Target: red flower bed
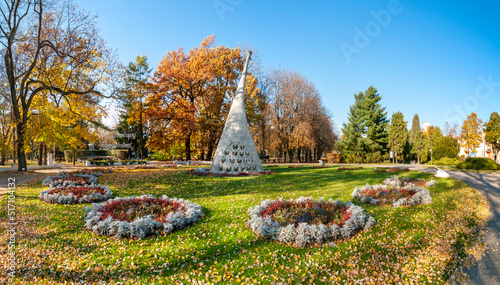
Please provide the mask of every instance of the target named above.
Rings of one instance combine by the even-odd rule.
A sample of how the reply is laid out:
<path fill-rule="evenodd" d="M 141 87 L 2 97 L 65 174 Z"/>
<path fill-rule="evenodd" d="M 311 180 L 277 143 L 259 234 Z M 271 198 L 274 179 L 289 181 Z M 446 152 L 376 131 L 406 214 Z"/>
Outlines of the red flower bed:
<path fill-rule="evenodd" d="M 265 167 L 278 167 L 278 165 L 265 165 Z"/>
<path fill-rule="evenodd" d="M 363 169 L 363 167 L 340 167 L 336 169 L 339 171 L 348 170 L 354 170 Z"/>
<path fill-rule="evenodd" d="M 303 165 L 292 165 L 288 166 L 288 168 L 296 168 L 303 167 Z"/>
<path fill-rule="evenodd" d="M 377 173 L 380 172 L 395 172 L 410 171 L 408 168 L 386 168 L 384 169 L 375 169 L 374 173 L 375 172 Z"/>
<path fill-rule="evenodd" d="M 220 174 L 213 173 L 207 172 L 198 172 L 194 170 L 196 169 L 192 169 L 188 170 L 188 174 L 190 174 L 198 176 L 202 176 L 221 177 L 228 177 L 247 176 L 258 176 L 272 174 L 276 174 L 276 172 L 271 170 L 259 172 L 241 172 L 237 174 L 224 173 Z"/>
<path fill-rule="evenodd" d="M 305 223 L 318 225 L 323 224 L 329 226 L 335 224 L 341 226 L 350 218 L 351 214 L 347 211 L 348 207 L 343 205 L 337 205 L 333 203 L 317 202 L 311 199 L 308 199 L 304 202 L 300 202 L 284 200 L 276 200 L 264 210 L 260 212 L 259 216 L 263 218 L 269 216 L 283 227 L 293 223 L 296 227 L 299 223 Z"/>
<path fill-rule="evenodd" d="M 315 169 L 324 168 L 328 168 L 331 166 L 311 166 L 310 169 Z"/>
<path fill-rule="evenodd" d="M 142 197 L 138 198 L 108 202 L 101 208 L 99 210 L 102 214 L 100 218 L 104 221 L 108 216 L 115 220 L 131 222 L 137 218 L 149 215 L 153 215 L 153 220 L 164 223 L 168 214 L 179 210 L 183 212 L 185 211 L 183 206 L 175 201 L 170 200 L 166 200 L 159 198 Z"/>
<path fill-rule="evenodd" d="M 51 190 L 47 193 L 50 194 L 54 194 L 59 193 L 59 194 L 67 196 L 71 193 L 77 197 L 77 198 L 81 198 L 86 195 L 89 195 L 93 193 L 99 193 L 103 195 L 105 195 L 105 189 L 101 187 L 95 186 L 90 187 L 86 186 L 72 186 L 74 187 L 55 188 L 49 189 Z"/>
<path fill-rule="evenodd" d="M 372 198 L 380 200 L 380 204 L 385 205 L 389 205 L 394 203 L 392 202 L 405 198 L 410 199 L 415 195 L 417 191 L 413 190 L 403 189 L 394 189 L 382 190 L 374 189 L 370 189 L 362 192 L 365 196 L 368 196 Z"/>

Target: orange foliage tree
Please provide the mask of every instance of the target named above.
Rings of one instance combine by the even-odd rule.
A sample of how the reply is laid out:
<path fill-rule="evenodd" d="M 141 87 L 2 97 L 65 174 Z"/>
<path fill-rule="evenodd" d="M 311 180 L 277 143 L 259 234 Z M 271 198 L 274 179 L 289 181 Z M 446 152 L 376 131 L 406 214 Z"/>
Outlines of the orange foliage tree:
<path fill-rule="evenodd" d="M 232 48 L 221 46 L 215 46 L 215 36 L 210 36 L 203 40 L 200 46 L 192 49 L 187 53 L 181 48 L 176 51 L 167 52 L 166 56 L 161 60 L 153 77 L 153 92 L 147 97 L 146 117 L 150 124 L 150 136 L 147 144 L 152 150 L 167 149 L 172 147 L 176 140 L 184 142 L 185 156 L 187 160 L 191 160 L 193 150 L 201 160 L 206 159 L 210 160 L 219 140 L 230 105 L 231 99 L 237 89 L 237 81 L 241 73 L 244 59 L 240 48 Z M 257 81 L 254 76 L 248 75 L 245 95 L 247 102 L 247 107 L 257 103 L 259 91 L 257 87 Z M 246 107 L 250 114 L 253 109 Z M 251 113 L 248 120 L 251 121 Z"/>
<path fill-rule="evenodd" d="M 478 118 L 476 113 L 472 112 L 470 116 L 469 114 L 463 124 L 460 138 L 461 144 L 466 150 L 466 152 L 470 157 L 470 152 L 478 148 L 481 142 L 482 138 L 482 127 L 481 129 L 482 120 Z"/>

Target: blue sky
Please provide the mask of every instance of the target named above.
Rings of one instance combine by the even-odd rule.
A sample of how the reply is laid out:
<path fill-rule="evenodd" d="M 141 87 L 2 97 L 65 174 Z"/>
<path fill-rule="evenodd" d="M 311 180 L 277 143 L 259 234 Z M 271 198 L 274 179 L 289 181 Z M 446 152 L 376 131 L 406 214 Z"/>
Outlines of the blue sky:
<path fill-rule="evenodd" d="M 282 67 L 299 71 L 316 85 L 338 129 L 346 121 L 349 107 L 354 101 L 353 94 L 366 89 L 371 85 L 378 89 L 390 118 L 393 112 L 402 111 L 411 128 L 412 115 L 418 114 L 421 122 L 426 121 L 443 128 L 445 121 L 461 125 L 467 114 L 474 112 L 485 122 L 493 111 L 500 112 L 500 16 L 500 1 L 484 1 L 478 4 L 468 1 L 379 1 L 341 0 L 329 1 L 298 1 L 200 0 L 187 1 L 147 0 L 76 0 L 81 8 L 98 15 L 98 26 L 109 47 L 115 48 L 124 64 L 134 60 L 136 55 L 147 54 L 151 68 L 155 68 L 166 52 L 183 47 L 186 51 L 197 45 L 207 36 L 215 34 L 217 44 L 233 47 L 246 45 L 258 51 L 263 66 L 267 68 Z"/>

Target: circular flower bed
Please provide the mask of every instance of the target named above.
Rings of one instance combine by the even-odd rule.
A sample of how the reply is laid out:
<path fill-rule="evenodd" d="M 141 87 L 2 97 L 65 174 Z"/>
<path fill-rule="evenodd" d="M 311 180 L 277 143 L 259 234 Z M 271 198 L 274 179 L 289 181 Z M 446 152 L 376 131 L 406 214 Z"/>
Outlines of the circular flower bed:
<path fill-rule="evenodd" d="M 109 199 L 113 197 L 113 194 L 109 188 L 110 187 L 106 187 L 98 185 L 93 185 L 89 186 L 80 186 L 58 187 L 51 188 L 47 190 L 42 191 L 39 196 L 40 200 L 50 203 L 66 204 L 70 204 L 87 203 L 104 201 Z"/>
<path fill-rule="evenodd" d="M 247 226 L 257 235 L 266 239 L 274 240 L 298 247 L 304 247 L 315 244 L 320 245 L 326 243 L 331 243 L 335 240 L 342 239 L 348 239 L 360 231 L 370 229 L 375 223 L 375 219 L 367 214 L 361 207 L 357 206 L 350 202 L 343 203 L 339 200 L 335 200 L 329 199 L 326 203 L 322 198 L 315 200 L 310 197 L 301 197 L 296 200 L 265 200 L 259 205 L 249 209 L 251 219 L 246 222 Z"/>
<path fill-rule="evenodd" d="M 433 180 L 430 180 L 430 181 L 418 178 L 416 179 L 412 179 L 405 177 L 401 177 L 403 178 L 399 179 L 398 176 L 395 176 L 390 178 L 386 178 L 383 183 L 386 185 L 393 187 L 400 187 L 411 186 L 413 185 L 419 187 L 431 187 L 435 185 L 437 181 Z"/>
<path fill-rule="evenodd" d="M 65 181 L 78 180 L 88 180 L 88 182 L 92 183 L 96 183 L 99 176 L 98 175 L 90 174 L 83 174 L 67 172 L 61 172 L 56 175 L 52 176 L 48 176 L 42 181 L 42 185 L 45 186 L 52 187 L 56 187 L 60 185 Z"/>
<path fill-rule="evenodd" d="M 101 235 L 106 235 L 113 236 L 117 238 L 132 238 L 143 239 L 149 235 L 162 234 L 169 234 L 173 231 L 183 229 L 198 221 L 202 216 L 202 211 L 201 206 L 181 198 L 171 198 L 164 196 L 157 198 L 151 195 L 143 195 L 143 196 L 120 198 L 112 199 L 100 204 L 94 204 L 90 207 L 86 207 L 85 227 L 89 230 Z"/>
<path fill-rule="evenodd" d="M 367 185 L 363 187 L 356 187 L 352 194 L 353 198 L 362 202 L 363 203 L 367 203 L 375 205 L 391 205 L 395 207 L 404 206 L 414 206 L 420 204 L 430 204 L 432 201 L 429 190 L 411 185 L 393 188 L 386 185 Z"/>
<path fill-rule="evenodd" d="M 97 177 L 95 176 L 87 175 L 85 176 L 79 175 L 75 176 L 69 176 L 58 178 L 52 178 L 44 180 L 44 185 L 52 188 L 57 187 L 83 186 L 89 186 L 97 183 Z"/>

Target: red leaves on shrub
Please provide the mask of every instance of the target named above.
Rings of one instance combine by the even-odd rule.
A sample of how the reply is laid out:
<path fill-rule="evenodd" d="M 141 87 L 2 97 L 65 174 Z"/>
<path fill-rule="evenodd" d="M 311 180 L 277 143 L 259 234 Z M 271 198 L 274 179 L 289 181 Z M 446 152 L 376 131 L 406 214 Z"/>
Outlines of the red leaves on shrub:
<path fill-rule="evenodd" d="M 354 170 L 363 169 L 363 167 L 340 167 L 336 169 L 339 171 L 348 170 Z"/>
<path fill-rule="evenodd" d="M 163 223 L 170 212 L 185 211 L 183 205 L 175 201 L 158 198 L 141 197 L 128 200 L 111 201 L 104 204 L 98 211 L 102 212 L 101 219 L 103 220 L 110 217 L 116 220 L 131 222 L 135 220 L 136 218 L 148 215 L 153 215 L 153 220 Z"/>
<path fill-rule="evenodd" d="M 407 171 L 411 171 L 407 168 L 386 168 L 384 169 L 376 169 L 373 171 L 377 173 L 380 172 L 396 172 Z"/>
<path fill-rule="evenodd" d="M 368 196 L 381 201 L 379 202 L 383 205 L 391 204 L 394 202 L 393 201 L 405 198 L 411 199 L 412 196 L 416 194 L 416 190 L 400 189 L 394 189 L 382 190 L 371 189 L 363 191 L 364 196 Z"/>
<path fill-rule="evenodd" d="M 348 207 L 343 205 L 337 205 L 327 202 L 316 202 L 312 199 L 308 199 L 303 202 L 280 200 L 275 201 L 264 210 L 261 211 L 259 215 L 261 217 L 270 216 L 275 221 L 284 226 L 291 224 L 297 225 L 303 222 L 310 224 L 324 224 L 328 226 L 334 224 L 341 226 L 349 219 L 351 214 L 348 211 Z"/>
<path fill-rule="evenodd" d="M 198 172 L 194 170 L 196 169 L 192 169 L 188 170 L 188 174 L 190 174 L 198 176 L 202 176 L 221 177 L 227 177 L 246 176 L 258 176 L 272 174 L 276 174 L 276 172 L 271 170 L 258 172 L 241 172 L 237 174 L 223 173 L 219 174 L 207 172 Z"/>

